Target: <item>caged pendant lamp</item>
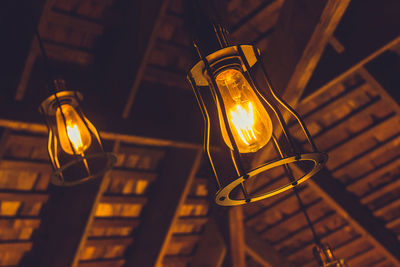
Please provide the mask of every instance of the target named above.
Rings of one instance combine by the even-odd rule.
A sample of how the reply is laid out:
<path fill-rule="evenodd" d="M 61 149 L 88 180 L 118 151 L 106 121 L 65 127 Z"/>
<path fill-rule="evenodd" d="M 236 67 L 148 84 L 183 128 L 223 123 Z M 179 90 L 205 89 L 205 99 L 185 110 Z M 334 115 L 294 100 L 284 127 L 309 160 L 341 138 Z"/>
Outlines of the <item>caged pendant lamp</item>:
<path fill-rule="evenodd" d="M 54 185 L 63 186 L 70 186 L 80 184 L 101 176 L 105 174 L 113 166 L 116 161 L 116 157 L 111 153 L 104 152 L 100 137 L 96 129 L 90 121 L 84 115 L 80 107 L 80 102 L 83 98 L 81 93 L 67 89 L 64 79 L 51 79 L 50 87 L 52 94 L 40 104 L 39 111 L 44 115 L 48 131 L 48 153 L 54 171 L 51 177 L 51 181 Z M 43 57 L 45 65 L 48 69 L 50 78 L 52 77 L 47 55 L 37 30 L 36 35 Z"/>
<path fill-rule="evenodd" d="M 212 167 L 216 180 L 218 188 L 215 199 L 217 204 L 225 206 L 239 205 L 264 199 L 288 190 L 302 183 L 317 173 L 323 166 L 327 159 L 327 155 L 318 151 L 304 123 L 298 114 L 276 94 L 264 65 L 259 49 L 252 45 L 230 45 L 227 31 L 210 16 L 212 12 L 204 10 L 204 4 L 194 0 L 187 0 L 188 25 L 193 35 L 193 42 L 200 61 L 192 67 L 187 76 L 195 95 L 205 121 L 204 148 Z M 290 164 L 301 165 L 305 173 L 287 183 L 258 194 L 249 194 L 246 185 L 248 181 L 265 175 L 267 171 L 277 167 L 283 167 Z M 277 156 L 253 167 L 249 162 L 267 149 L 271 149 Z M 294 137 L 283 117 L 283 113 L 289 114 L 293 122 L 300 132 L 301 137 Z M 222 149 L 217 153 L 210 150 L 211 145 Z M 295 139 L 302 138 L 306 144 L 300 145 Z"/>

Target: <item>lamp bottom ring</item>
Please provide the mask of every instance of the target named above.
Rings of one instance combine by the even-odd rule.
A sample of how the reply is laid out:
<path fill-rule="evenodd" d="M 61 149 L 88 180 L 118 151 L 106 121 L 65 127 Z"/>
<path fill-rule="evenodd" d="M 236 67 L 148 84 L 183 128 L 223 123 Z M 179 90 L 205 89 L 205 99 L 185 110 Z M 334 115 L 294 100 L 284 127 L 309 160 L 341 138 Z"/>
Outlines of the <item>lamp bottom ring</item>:
<path fill-rule="evenodd" d="M 116 157 L 113 153 L 109 153 L 98 153 L 88 156 L 84 158 L 78 158 L 71 161 L 57 169 L 53 172 L 50 178 L 51 183 L 58 186 L 72 186 L 84 183 L 104 175 L 105 173 L 113 167 L 116 162 Z M 106 158 L 106 163 L 104 167 L 95 173 L 76 180 L 68 181 L 63 178 L 63 172 L 73 165 L 81 162 L 85 159 L 99 159 L 102 158 Z"/>
<path fill-rule="evenodd" d="M 222 188 L 216 193 L 215 200 L 218 205 L 225 206 L 235 206 L 249 203 L 257 201 L 271 197 L 288 190 L 304 182 L 313 176 L 319 171 L 321 170 L 324 164 L 327 160 L 327 154 L 319 152 L 315 152 L 313 153 L 309 153 L 301 154 L 301 157 L 299 158 L 295 156 L 285 158 L 275 161 L 264 164 L 259 167 L 248 172 L 246 179 L 242 176 L 236 179 L 229 184 Z M 298 179 L 285 185 L 278 188 L 256 196 L 245 199 L 231 199 L 230 194 L 234 189 L 245 181 L 251 179 L 258 174 L 268 170 L 272 168 L 295 162 L 299 162 L 301 161 L 310 161 L 314 163 L 313 168 L 308 172 Z"/>

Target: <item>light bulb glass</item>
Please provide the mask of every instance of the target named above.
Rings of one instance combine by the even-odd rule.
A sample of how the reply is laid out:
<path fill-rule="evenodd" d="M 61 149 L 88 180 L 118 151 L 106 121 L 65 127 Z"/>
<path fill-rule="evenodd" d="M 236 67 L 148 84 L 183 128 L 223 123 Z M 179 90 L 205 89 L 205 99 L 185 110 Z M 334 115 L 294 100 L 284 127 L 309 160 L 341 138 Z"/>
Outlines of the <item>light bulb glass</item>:
<path fill-rule="evenodd" d="M 70 154 L 74 154 L 74 149 L 76 154 L 83 154 L 86 149 L 90 146 L 91 142 L 91 136 L 89 131 L 82 119 L 71 105 L 67 104 L 64 104 L 56 110 L 56 118 L 59 140 L 61 147 L 66 153 Z M 62 114 L 64 114 L 65 120 L 65 124 L 63 118 Z M 71 143 L 73 147 L 72 150 Z"/>
<path fill-rule="evenodd" d="M 254 91 L 241 72 L 235 69 L 227 69 L 218 74 L 216 78 L 216 82 L 224 103 L 225 109 L 228 119 L 228 123 L 240 153 L 246 153 L 255 152 L 266 145 L 272 136 L 272 125 L 270 117 Z M 220 109 L 220 105 L 218 105 L 218 112 L 222 134 L 225 143 L 232 149 L 232 145 L 229 139 L 222 117 L 222 113 Z"/>

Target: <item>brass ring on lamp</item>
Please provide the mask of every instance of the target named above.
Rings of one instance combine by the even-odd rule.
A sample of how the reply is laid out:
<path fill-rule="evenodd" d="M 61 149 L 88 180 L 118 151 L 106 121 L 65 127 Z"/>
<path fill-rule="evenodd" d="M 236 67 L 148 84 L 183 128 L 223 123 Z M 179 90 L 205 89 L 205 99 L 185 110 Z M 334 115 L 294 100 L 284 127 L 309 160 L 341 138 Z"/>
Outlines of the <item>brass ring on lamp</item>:
<path fill-rule="evenodd" d="M 97 178 L 103 175 L 109 170 L 113 167 L 116 161 L 116 156 L 112 153 L 98 153 L 96 154 L 90 155 L 86 157 L 85 156 L 85 159 L 89 159 L 105 157 L 107 160 L 106 166 L 95 174 L 85 177 L 84 178 L 72 181 L 66 181 L 62 177 L 62 172 L 73 165 L 82 161 L 83 161 L 84 158 L 81 158 L 75 159 L 71 161 L 54 171 L 51 176 L 51 181 L 54 185 L 61 186 L 71 186 L 81 184 L 90 180 L 93 179 Z"/>
<path fill-rule="evenodd" d="M 247 175 L 247 179 L 242 176 L 236 179 L 232 182 L 218 191 L 215 199 L 216 203 L 223 206 L 233 206 L 240 205 L 261 200 L 266 198 L 271 197 L 280 193 L 288 190 L 304 182 L 321 170 L 328 157 L 327 158 L 327 154 L 323 153 L 316 152 L 314 153 L 309 153 L 301 154 L 301 159 L 296 159 L 296 156 L 289 157 L 285 158 L 272 162 L 266 163 L 255 169 L 248 172 Z M 299 162 L 301 161 L 310 161 L 314 163 L 312 170 L 311 170 L 300 178 L 288 184 L 278 188 L 257 196 L 247 199 L 231 199 L 229 195 L 236 187 L 244 182 L 244 181 L 250 179 L 256 175 L 272 168 L 295 162 Z"/>

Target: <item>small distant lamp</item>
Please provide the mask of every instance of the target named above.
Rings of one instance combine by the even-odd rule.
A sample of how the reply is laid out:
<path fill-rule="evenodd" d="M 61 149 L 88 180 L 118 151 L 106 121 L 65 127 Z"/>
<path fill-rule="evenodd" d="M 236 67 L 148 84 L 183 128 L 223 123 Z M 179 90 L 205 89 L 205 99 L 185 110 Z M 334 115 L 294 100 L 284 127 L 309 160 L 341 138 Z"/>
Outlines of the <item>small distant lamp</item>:
<path fill-rule="evenodd" d="M 111 153 L 105 153 L 98 132 L 91 122 L 86 118 L 80 108 L 79 103 L 83 98 L 80 92 L 66 90 L 65 81 L 61 79 L 56 79 L 51 83 L 55 93 L 42 102 L 40 108 L 40 112 L 45 116 L 49 134 L 48 145 L 48 152 L 53 167 L 55 171 L 51 177 L 51 182 L 56 185 L 69 186 L 79 184 L 97 177 L 101 176 L 115 164 L 115 156 Z"/>
<path fill-rule="evenodd" d="M 53 93 L 45 100 L 40 105 L 39 110 L 45 117 L 48 130 L 48 152 L 54 171 L 51 177 L 51 182 L 56 185 L 61 186 L 70 186 L 80 184 L 104 175 L 114 165 L 116 158 L 113 154 L 104 152 L 100 137 L 96 129 L 90 121 L 84 115 L 80 107 L 80 102 L 83 98 L 80 92 L 68 90 L 63 79 L 53 79 L 50 84 L 50 88 Z M 52 76 L 46 52 L 39 35 L 38 31 L 35 32 L 49 73 L 49 77 Z"/>
<path fill-rule="evenodd" d="M 346 262 L 342 259 L 336 259 L 329 245 L 325 244 L 320 244 L 322 245 L 316 245 L 313 249 L 314 256 L 318 263 L 320 267 L 347 267 L 347 266 Z"/>

